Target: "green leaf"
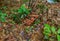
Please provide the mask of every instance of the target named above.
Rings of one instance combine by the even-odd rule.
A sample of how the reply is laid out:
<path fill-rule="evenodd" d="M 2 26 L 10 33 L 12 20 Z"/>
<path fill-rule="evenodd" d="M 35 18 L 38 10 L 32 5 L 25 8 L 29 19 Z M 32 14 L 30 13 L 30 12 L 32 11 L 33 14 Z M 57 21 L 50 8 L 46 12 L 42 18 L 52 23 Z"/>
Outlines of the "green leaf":
<path fill-rule="evenodd" d="M 44 33 L 43 31 L 44 35 L 50 36 L 48 35 L 51 34 L 50 27 L 50 25 L 46 24 L 45 24 L 44 23 L 45 28 L 44 26 Z"/>
<path fill-rule="evenodd" d="M 57 33 L 60 34 L 60 29 L 58 29 Z"/>
<path fill-rule="evenodd" d="M 57 40 L 60 41 L 60 35 L 57 35 Z"/>
<path fill-rule="evenodd" d="M 43 33 L 45 37 L 45 39 L 49 39 L 49 35 L 51 34 L 51 29 L 49 24 L 44 24 L 44 29 Z"/>
<path fill-rule="evenodd" d="M 8 15 L 4 13 L 2 13 L 2 10 L 0 13 L 0 20 L 1 22 L 5 22 L 6 20 L 6 18 L 4 18 Z"/>
<path fill-rule="evenodd" d="M 27 9 L 25 4 L 22 4 L 20 8 L 18 9 L 18 13 L 21 13 L 19 14 L 21 19 L 22 18 L 23 18 L 29 14 L 30 12 L 28 8 Z"/>
<path fill-rule="evenodd" d="M 60 27 L 57 31 L 57 40 L 60 41 Z"/>
<path fill-rule="evenodd" d="M 10 18 L 12 18 L 16 23 L 20 23 L 21 19 L 24 19 L 29 13 L 30 15 L 30 11 L 27 7 L 26 9 L 26 5 L 24 4 L 23 3 L 19 9 L 17 9 L 17 14 L 14 14 L 10 15 Z M 12 16 L 13 17 L 11 17 L 11 16 Z"/>
<path fill-rule="evenodd" d="M 51 28 L 52 33 L 55 34 L 56 34 L 56 29 L 53 25 Z"/>
<path fill-rule="evenodd" d="M 22 14 L 23 10 L 22 9 L 18 9 L 18 13 Z"/>

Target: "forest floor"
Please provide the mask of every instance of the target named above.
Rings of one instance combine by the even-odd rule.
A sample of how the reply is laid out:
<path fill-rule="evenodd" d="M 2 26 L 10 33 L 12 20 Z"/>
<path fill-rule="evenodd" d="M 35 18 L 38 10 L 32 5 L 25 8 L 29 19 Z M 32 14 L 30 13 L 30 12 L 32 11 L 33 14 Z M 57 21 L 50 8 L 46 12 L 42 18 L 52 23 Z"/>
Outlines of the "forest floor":
<path fill-rule="evenodd" d="M 7 21 L 6 22 L 0 22 L 0 41 L 58 41 L 58 39 L 55 34 L 49 34 L 49 36 L 50 38 L 49 39 L 44 39 L 47 38 L 47 37 L 44 36 L 45 34 L 43 33 L 44 32 L 44 27 L 45 27 L 44 24 L 47 24 L 51 26 L 53 26 L 56 27 L 56 29 L 59 29 L 60 28 L 60 3 L 57 3 L 57 4 L 42 3 L 48 7 L 48 11 L 45 11 L 44 9 L 42 14 L 38 14 L 39 10 L 38 8 L 35 12 L 33 11 L 31 12 L 31 14 L 27 15 L 28 16 L 21 20 L 22 23 L 19 23 L 18 20 L 16 24 L 14 21 L 12 21 L 12 18 L 9 19 L 7 16 L 6 19 Z M 5 4 L 2 4 L 0 5 L 0 8 L 4 13 L 7 13 L 9 17 L 10 14 L 17 13 L 12 11 L 13 8 L 15 11 L 17 9 L 20 7 L 20 4 L 17 4 L 15 3 L 13 4 L 13 2 L 9 5 L 6 2 Z M 2 9 L 2 6 L 7 6 L 7 9 L 5 8 L 5 9 Z M 49 26 L 46 26 L 49 27 Z M 4 2 L 3 2 L 4 3 Z M 19 24 L 18 23 L 19 23 Z M 54 29 L 53 29 L 54 30 Z M 48 30 L 47 30 L 48 31 Z M 60 39 L 60 38 L 59 39 Z"/>

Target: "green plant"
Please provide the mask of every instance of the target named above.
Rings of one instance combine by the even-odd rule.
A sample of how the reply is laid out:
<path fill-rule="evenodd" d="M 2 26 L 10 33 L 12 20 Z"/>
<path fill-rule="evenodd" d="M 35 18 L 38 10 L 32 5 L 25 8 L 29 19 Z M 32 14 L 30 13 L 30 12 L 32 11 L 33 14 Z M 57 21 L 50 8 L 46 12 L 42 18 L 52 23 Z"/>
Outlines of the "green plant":
<path fill-rule="evenodd" d="M 60 29 L 58 29 L 57 32 L 57 40 L 60 41 Z"/>
<path fill-rule="evenodd" d="M 51 41 L 51 37 L 49 37 L 49 34 L 53 34 L 57 36 L 58 37 L 56 37 L 58 41 L 60 41 L 60 28 L 58 29 L 57 29 L 53 26 L 47 25 L 49 24 L 44 24 L 44 29 L 43 33 L 45 37 L 45 39 L 50 39 Z M 56 32 L 56 30 L 57 30 L 57 31 Z M 54 39 L 53 38 L 53 40 L 54 40 Z"/>
<path fill-rule="evenodd" d="M 60 41 L 60 35 L 57 35 L 57 40 Z"/>
<path fill-rule="evenodd" d="M 23 18 L 27 16 L 30 12 L 30 10 L 26 8 L 26 5 L 24 3 L 18 10 L 18 11 L 20 18 Z"/>
<path fill-rule="evenodd" d="M 17 13 L 15 14 L 10 14 L 10 16 L 13 20 L 14 21 L 17 23 L 20 23 L 22 19 L 24 19 L 29 13 L 30 15 L 30 11 L 28 8 L 27 9 L 25 4 L 22 4 L 20 8 L 16 10 L 12 11 Z"/>
<path fill-rule="evenodd" d="M 7 14 L 2 12 L 0 9 L 0 20 L 1 22 L 5 22 L 6 20 L 6 18 Z"/>
<path fill-rule="evenodd" d="M 51 32 L 54 34 L 56 34 L 56 29 L 53 25 L 51 28 Z"/>
<path fill-rule="evenodd" d="M 45 39 L 48 39 L 50 34 L 51 34 L 50 27 L 50 25 L 46 24 L 44 24 L 44 31 L 43 32 L 45 36 Z"/>
<path fill-rule="evenodd" d="M 55 34 L 57 36 L 57 40 L 60 41 L 60 29 L 57 29 L 57 32 L 56 29 L 53 25 L 51 29 L 51 30 L 53 34 Z"/>

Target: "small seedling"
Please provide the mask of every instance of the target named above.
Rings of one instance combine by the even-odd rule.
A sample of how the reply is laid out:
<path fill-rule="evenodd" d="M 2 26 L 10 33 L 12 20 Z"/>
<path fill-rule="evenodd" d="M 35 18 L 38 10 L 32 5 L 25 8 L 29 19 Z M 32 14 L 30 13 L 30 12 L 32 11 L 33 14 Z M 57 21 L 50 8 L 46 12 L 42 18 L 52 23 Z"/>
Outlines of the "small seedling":
<path fill-rule="evenodd" d="M 50 26 L 51 25 L 45 24 L 44 24 L 45 28 L 44 26 L 44 34 L 49 36 L 50 33 L 51 35 Z"/>
<path fill-rule="evenodd" d="M 54 34 L 56 34 L 56 29 L 53 25 L 51 28 L 51 32 Z"/>
<path fill-rule="evenodd" d="M 50 25 L 46 24 L 44 24 L 45 28 L 44 26 L 44 32 L 43 32 L 45 36 L 45 39 L 48 39 L 50 34 L 51 34 L 50 27 Z"/>
<path fill-rule="evenodd" d="M 18 12 L 20 16 L 20 18 L 24 18 L 25 17 L 30 13 L 29 10 L 30 9 L 27 9 L 25 4 L 23 4 L 18 10 Z"/>
<path fill-rule="evenodd" d="M 57 34 L 57 40 L 60 41 L 60 29 L 58 29 Z"/>
<path fill-rule="evenodd" d="M 24 19 L 29 13 L 30 15 L 30 11 L 28 8 L 27 9 L 25 4 L 22 4 L 20 8 L 16 10 L 14 12 L 16 11 L 18 13 L 16 14 L 10 14 L 10 16 L 13 20 L 14 21 L 17 23 L 20 23 L 22 19 Z"/>
<path fill-rule="evenodd" d="M 45 28 L 44 26 L 44 33 L 43 31 L 45 38 L 46 39 L 50 39 L 49 34 L 52 34 L 57 36 L 57 40 L 60 41 L 60 29 L 57 29 L 53 26 L 47 25 L 49 24 L 44 24 Z M 57 30 L 57 31 L 56 32 L 56 30 Z"/>
<path fill-rule="evenodd" d="M 60 41 L 60 35 L 57 35 L 57 40 Z"/>
<path fill-rule="evenodd" d="M 6 18 L 7 14 L 2 12 L 1 10 L 0 13 L 0 20 L 1 22 L 5 22 L 6 20 Z"/>

